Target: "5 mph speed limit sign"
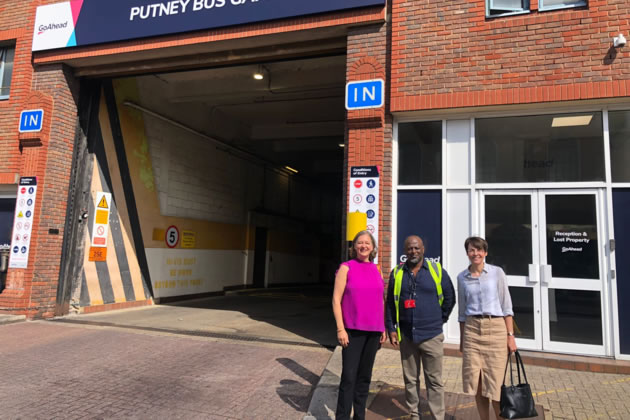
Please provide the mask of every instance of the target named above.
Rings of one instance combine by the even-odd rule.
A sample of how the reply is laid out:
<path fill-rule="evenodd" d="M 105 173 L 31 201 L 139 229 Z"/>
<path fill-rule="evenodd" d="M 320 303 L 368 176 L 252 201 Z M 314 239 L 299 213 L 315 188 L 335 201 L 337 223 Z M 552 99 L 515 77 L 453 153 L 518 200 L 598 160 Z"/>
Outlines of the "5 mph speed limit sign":
<path fill-rule="evenodd" d="M 175 248 L 177 245 L 179 241 L 180 235 L 178 228 L 175 226 L 170 226 L 166 231 L 165 235 L 165 239 L 166 245 L 170 248 Z"/>

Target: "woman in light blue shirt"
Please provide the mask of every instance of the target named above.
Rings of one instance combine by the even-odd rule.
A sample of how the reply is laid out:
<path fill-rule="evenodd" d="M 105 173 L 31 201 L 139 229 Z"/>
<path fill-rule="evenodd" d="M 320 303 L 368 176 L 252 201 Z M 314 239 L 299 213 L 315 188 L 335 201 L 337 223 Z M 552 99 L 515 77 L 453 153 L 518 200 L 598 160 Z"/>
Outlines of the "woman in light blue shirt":
<path fill-rule="evenodd" d="M 460 333 L 460 349 L 463 353 L 462 371 L 463 375 L 463 392 L 475 396 L 477 407 L 481 420 L 488 420 L 490 415 L 490 400 L 496 416 L 499 420 L 499 400 L 504 371 L 508 354 L 517 350 L 513 330 L 513 311 L 506 276 L 502 268 L 484 262 L 488 252 L 488 244 L 483 238 L 471 237 L 465 240 L 465 248 L 471 265 L 458 275 L 458 294 Z"/>

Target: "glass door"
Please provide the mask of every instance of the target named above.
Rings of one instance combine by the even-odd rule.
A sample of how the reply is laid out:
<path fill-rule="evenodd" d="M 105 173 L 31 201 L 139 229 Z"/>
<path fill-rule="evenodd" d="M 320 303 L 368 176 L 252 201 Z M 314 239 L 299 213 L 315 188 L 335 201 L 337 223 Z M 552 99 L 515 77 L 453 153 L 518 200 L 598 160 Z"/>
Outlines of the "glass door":
<path fill-rule="evenodd" d="M 601 199 L 599 191 L 579 191 L 566 192 L 544 191 L 539 192 L 540 244 L 540 253 L 541 275 L 540 280 L 542 304 L 543 348 L 547 350 L 576 353 L 605 355 L 604 343 L 605 335 L 603 311 L 604 303 L 602 295 L 605 276 L 603 266 L 603 242 L 600 213 Z"/>
<path fill-rule="evenodd" d="M 557 191 L 547 190 L 528 190 L 524 191 L 485 191 L 481 193 L 481 223 L 482 233 L 489 242 L 487 262 L 502 267 L 506 273 L 514 310 L 515 333 L 518 346 L 525 349 L 557 351 L 571 353 L 605 355 L 605 343 L 602 290 L 604 282 L 601 218 L 601 192 L 594 190 Z"/>
<path fill-rule="evenodd" d="M 541 290 L 539 286 L 539 262 L 538 196 L 536 191 L 507 191 L 482 191 L 481 210 L 481 235 L 485 237 L 489 244 L 488 255 L 486 259 L 488 263 L 502 267 L 506 274 L 514 311 L 514 325 L 517 344 L 520 348 L 538 350 L 542 349 L 541 306 Z"/>

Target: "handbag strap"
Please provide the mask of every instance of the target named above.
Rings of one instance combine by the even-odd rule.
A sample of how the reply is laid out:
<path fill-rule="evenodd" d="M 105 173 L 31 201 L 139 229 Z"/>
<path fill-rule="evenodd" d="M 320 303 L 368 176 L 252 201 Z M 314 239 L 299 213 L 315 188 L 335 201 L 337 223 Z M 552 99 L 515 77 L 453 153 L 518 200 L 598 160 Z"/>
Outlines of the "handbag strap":
<path fill-rule="evenodd" d="M 510 379 L 512 387 L 513 385 L 513 371 L 511 355 L 512 354 L 508 353 L 508 360 L 507 360 L 505 369 L 504 373 L 503 384 L 505 384 L 505 381 L 507 372 L 508 364 L 510 367 Z M 517 368 L 518 370 L 518 366 L 517 364 Z"/>
<path fill-rule="evenodd" d="M 519 383 L 521 383 L 520 378 L 520 372 L 519 367 L 520 365 L 520 369 L 522 369 L 524 380 L 525 378 L 525 383 L 528 384 L 528 381 L 526 375 L 523 361 L 522 361 L 520 353 L 516 349 L 515 354 L 517 367 L 517 371 L 519 371 Z"/>

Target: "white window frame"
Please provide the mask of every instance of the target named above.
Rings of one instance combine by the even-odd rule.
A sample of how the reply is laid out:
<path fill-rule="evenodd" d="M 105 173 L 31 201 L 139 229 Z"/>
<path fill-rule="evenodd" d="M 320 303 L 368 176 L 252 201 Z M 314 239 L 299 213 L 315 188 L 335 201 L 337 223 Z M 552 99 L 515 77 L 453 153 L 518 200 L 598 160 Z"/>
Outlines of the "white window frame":
<path fill-rule="evenodd" d="M 486 17 L 491 18 L 503 16 L 530 13 L 530 0 L 521 0 L 523 7 L 518 9 L 514 8 L 512 9 L 499 7 L 495 7 L 494 4 L 495 0 L 486 0 Z M 503 13 L 499 13 L 493 14 L 490 12 L 494 10 L 499 11 L 506 11 Z"/>
<path fill-rule="evenodd" d="M 1 88 L 4 77 L 5 63 L 5 58 L 7 54 L 8 50 L 12 48 L 15 49 L 15 46 L 11 45 L 0 45 L 0 86 Z M 0 100 L 5 100 L 9 99 L 10 95 L 11 94 L 6 94 L 8 95 L 0 95 Z"/>
<path fill-rule="evenodd" d="M 532 188 L 533 183 L 501 184 L 480 184 L 476 183 L 475 134 L 475 118 L 485 118 L 587 112 L 602 112 L 605 155 L 605 181 L 593 182 L 541 183 L 535 184 L 537 189 L 561 189 L 576 190 L 582 188 L 595 188 L 604 191 L 602 215 L 606 225 L 601 227 L 608 240 L 615 239 L 612 200 L 612 188 L 630 188 L 630 183 L 612 182 L 611 171 L 608 117 L 608 111 L 630 111 L 630 104 L 626 102 L 621 104 L 605 103 L 597 105 L 562 105 L 543 110 L 527 106 L 487 112 L 479 111 L 473 112 L 469 111 L 448 113 L 438 110 L 407 115 L 394 115 L 393 127 L 392 180 L 392 211 L 393 217 L 391 229 L 392 248 L 390 252 L 392 264 L 397 262 L 396 248 L 398 227 L 397 212 L 398 205 L 397 198 L 400 190 L 442 190 L 443 207 L 446 202 L 446 192 L 455 190 L 471 192 L 471 233 L 479 233 L 478 194 L 479 189 L 494 190 L 508 189 L 513 191 Z M 398 125 L 402 123 L 443 120 L 444 124 L 452 119 L 470 119 L 471 128 L 470 151 L 470 185 L 448 185 L 443 173 L 442 185 L 398 185 Z M 612 277 L 612 271 L 616 269 L 615 253 L 607 249 L 604 268 L 607 273 L 602 293 L 608 305 L 608 310 L 601 314 L 605 320 L 605 328 L 609 338 L 605 344 L 607 355 L 619 360 L 630 360 L 630 355 L 621 353 L 620 345 L 617 288 L 617 278 Z M 455 332 L 449 334 L 446 341 L 450 343 L 458 343 Z M 442 148 L 443 172 L 446 168 L 443 161 L 448 161 L 448 156 Z M 442 247 L 442 256 L 447 254 L 447 245 L 443 240 Z M 443 239 L 446 235 L 444 224 L 442 229 Z"/>
<path fill-rule="evenodd" d="M 586 0 L 574 0 L 571 4 L 565 5 L 557 5 L 546 7 L 544 6 L 545 0 L 539 0 L 539 11 L 550 11 L 564 9 L 582 7 L 584 7 L 588 5 L 588 1 Z"/>

